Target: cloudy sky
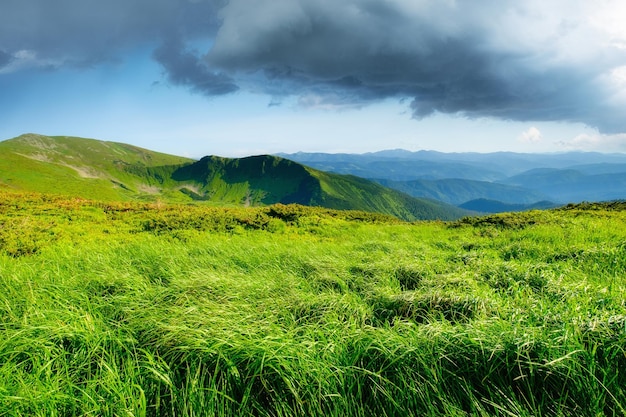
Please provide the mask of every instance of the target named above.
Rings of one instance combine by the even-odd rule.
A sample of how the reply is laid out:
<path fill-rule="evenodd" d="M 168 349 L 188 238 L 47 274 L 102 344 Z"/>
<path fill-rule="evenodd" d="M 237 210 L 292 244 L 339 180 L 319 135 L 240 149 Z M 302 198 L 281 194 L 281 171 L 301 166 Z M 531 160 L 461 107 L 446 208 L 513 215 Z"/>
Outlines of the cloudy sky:
<path fill-rule="evenodd" d="M 164 152 L 195 157 L 211 154 L 234 156 L 285 151 L 364 152 L 395 148 L 414 150 L 555 152 L 569 150 L 626 151 L 626 2 L 620 0 L 106 0 L 0 0 L 0 140 L 31 132 L 52 135 L 70 135 L 126 142 Z"/>

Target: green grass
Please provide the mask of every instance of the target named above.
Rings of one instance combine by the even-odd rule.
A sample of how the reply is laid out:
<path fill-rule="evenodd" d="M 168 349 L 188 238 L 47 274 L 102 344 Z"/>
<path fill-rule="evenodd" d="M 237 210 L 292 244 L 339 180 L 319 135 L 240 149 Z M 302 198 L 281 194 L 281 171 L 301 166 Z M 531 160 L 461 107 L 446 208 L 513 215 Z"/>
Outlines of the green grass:
<path fill-rule="evenodd" d="M 191 159 L 168 155 L 139 148 L 126 144 L 71 137 L 50 137 L 32 134 L 27 134 L 16 138 L 0 142 L 0 185 L 19 191 L 51 192 L 68 196 L 77 196 L 104 201 L 148 200 L 155 201 L 159 196 L 157 190 L 164 190 L 163 197 L 176 202 L 186 200 L 184 195 L 173 192 L 177 184 L 170 180 L 171 173 L 182 164 L 191 163 Z"/>
<path fill-rule="evenodd" d="M 0 416 L 470 416 L 593 416 L 626 414 L 626 212 L 621 205 L 571 206 L 563 210 L 499 215 L 455 222 L 402 223 L 388 217 L 361 212 L 343 212 L 297 206 L 275 206 L 245 209 L 150 204 L 106 203 L 33 194 L 0 193 Z"/>

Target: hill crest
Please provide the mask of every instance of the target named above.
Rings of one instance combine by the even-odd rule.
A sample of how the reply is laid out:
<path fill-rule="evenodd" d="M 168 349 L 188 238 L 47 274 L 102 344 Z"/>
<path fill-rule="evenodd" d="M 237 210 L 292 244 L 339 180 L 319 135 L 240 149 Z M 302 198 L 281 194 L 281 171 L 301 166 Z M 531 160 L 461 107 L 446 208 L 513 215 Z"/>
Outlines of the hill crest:
<path fill-rule="evenodd" d="M 197 160 L 164 154 L 122 143 L 80 138 L 27 134 L 0 143 L 0 186 L 18 190 L 70 195 L 101 200 L 124 201 L 207 202 L 218 205 L 246 206 L 296 203 L 330 208 L 372 211 L 396 216 L 405 220 L 432 219 L 455 219 L 469 212 L 438 202 L 416 198 L 357 177 L 322 172 L 285 158 L 267 155 L 260 155 L 243 158 L 226 158 L 215 156 L 207 156 Z"/>

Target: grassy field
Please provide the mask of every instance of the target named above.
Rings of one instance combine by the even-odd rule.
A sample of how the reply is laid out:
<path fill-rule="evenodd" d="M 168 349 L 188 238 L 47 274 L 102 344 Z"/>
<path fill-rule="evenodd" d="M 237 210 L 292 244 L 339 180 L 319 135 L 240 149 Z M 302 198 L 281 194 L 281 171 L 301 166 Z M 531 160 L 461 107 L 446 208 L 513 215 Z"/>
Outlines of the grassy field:
<path fill-rule="evenodd" d="M 573 206 L 562 209 L 464 219 L 453 223 L 437 222 L 403 223 L 384 216 L 292 206 L 235 209 L 174 205 L 94 202 L 33 194 L 0 193 L 0 416 L 503 416 L 581 416 L 626 415 L 626 209 L 624 204 Z"/>

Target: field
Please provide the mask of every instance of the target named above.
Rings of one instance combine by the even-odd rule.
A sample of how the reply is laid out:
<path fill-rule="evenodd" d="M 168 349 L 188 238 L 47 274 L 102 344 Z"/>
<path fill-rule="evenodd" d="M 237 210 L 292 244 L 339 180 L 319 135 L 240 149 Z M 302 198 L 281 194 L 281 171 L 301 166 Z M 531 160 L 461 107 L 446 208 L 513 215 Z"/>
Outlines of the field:
<path fill-rule="evenodd" d="M 32 194 L 0 193 L 0 416 L 542 416 L 575 416 L 626 415 L 626 204 L 581 204 L 557 210 L 506 214 L 448 222 L 405 223 L 380 215 L 281 205 L 259 208 L 214 208 L 198 205 L 107 203 Z"/>

